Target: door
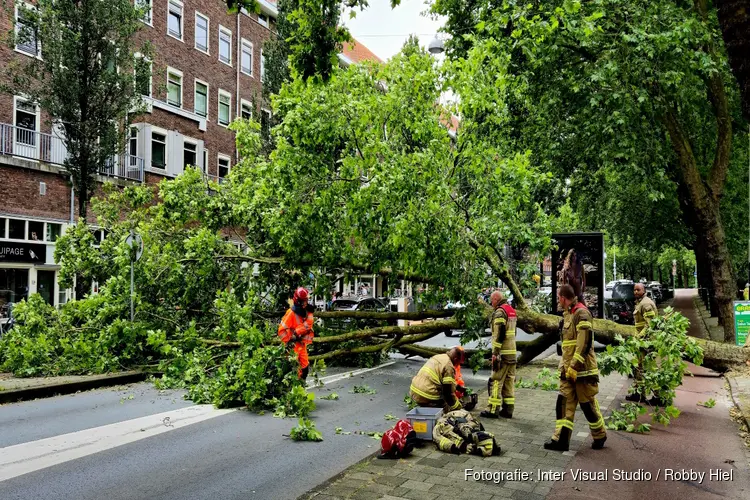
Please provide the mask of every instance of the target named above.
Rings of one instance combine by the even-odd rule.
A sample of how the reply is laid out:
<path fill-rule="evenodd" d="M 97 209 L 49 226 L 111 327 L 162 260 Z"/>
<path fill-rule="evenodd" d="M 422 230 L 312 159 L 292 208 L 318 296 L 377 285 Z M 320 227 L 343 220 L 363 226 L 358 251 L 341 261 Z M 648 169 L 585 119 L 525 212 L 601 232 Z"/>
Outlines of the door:
<path fill-rule="evenodd" d="M 48 304 L 54 306 L 55 296 L 54 292 L 55 282 L 55 271 L 43 270 L 37 270 L 37 291 Z"/>
<path fill-rule="evenodd" d="M 14 155 L 21 157 L 38 160 L 39 158 L 39 135 L 38 131 L 39 121 L 37 106 L 16 97 L 15 104 L 15 114 L 14 119 L 15 123 L 14 138 Z"/>

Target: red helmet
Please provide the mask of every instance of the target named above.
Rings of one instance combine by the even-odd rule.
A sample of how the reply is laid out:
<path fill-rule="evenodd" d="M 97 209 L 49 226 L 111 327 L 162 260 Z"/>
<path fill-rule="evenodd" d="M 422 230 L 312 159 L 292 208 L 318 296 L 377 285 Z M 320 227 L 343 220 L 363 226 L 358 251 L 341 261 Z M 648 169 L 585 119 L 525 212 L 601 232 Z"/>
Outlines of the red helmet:
<path fill-rule="evenodd" d="M 307 289 L 303 287 L 300 287 L 295 290 L 293 297 L 294 302 L 303 302 L 308 301 L 309 297 L 309 293 Z"/>

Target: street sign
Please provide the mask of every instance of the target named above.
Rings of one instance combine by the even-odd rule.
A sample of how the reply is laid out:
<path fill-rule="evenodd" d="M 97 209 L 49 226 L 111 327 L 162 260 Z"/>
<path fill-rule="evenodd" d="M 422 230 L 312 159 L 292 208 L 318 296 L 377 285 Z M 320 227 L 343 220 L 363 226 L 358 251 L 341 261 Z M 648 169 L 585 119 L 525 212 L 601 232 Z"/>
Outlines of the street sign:
<path fill-rule="evenodd" d="M 677 272 L 677 268 L 676 264 L 677 264 L 676 260 L 673 260 L 672 263 L 672 275 L 675 276 L 676 276 Z"/>
<path fill-rule="evenodd" d="M 750 301 L 734 301 L 735 338 L 736 340 L 736 345 L 744 347 L 747 342 L 750 331 Z"/>
<path fill-rule="evenodd" d="M 132 248 L 135 243 L 136 248 L 135 253 L 135 261 L 138 261 L 142 255 L 143 251 L 143 244 L 142 239 L 140 235 L 131 233 L 126 239 L 126 244 Z"/>

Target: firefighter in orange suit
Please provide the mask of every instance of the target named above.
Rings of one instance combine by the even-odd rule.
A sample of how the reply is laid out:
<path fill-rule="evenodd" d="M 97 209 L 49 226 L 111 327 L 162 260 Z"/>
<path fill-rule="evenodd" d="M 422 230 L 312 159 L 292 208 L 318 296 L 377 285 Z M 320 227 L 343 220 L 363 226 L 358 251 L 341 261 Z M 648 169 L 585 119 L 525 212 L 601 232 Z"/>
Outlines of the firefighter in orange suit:
<path fill-rule="evenodd" d="M 578 301 L 574 289 L 569 285 L 562 285 L 558 292 L 558 303 L 564 312 L 562 342 L 562 356 L 559 367 L 560 371 L 560 387 L 556 407 L 556 426 L 553 438 L 544 444 L 544 448 L 550 450 L 567 451 L 573 429 L 575 412 L 579 403 L 588 422 L 593 439 L 592 449 L 602 449 L 607 438 L 604 421 L 595 396 L 598 392 L 599 372 L 593 345 L 592 316 L 589 310 Z"/>
<path fill-rule="evenodd" d="M 281 322 L 278 329 L 278 334 L 282 342 L 287 345 L 291 341 L 299 362 L 298 376 L 303 380 L 307 379 L 309 368 L 309 361 L 308 357 L 307 346 L 312 343 L 314 337 L 313 326 L 313 314 L 308 305 L 309 293 L 307 289 L 300 287 L 294 292 L 292 308 L 288 309 Z"/>

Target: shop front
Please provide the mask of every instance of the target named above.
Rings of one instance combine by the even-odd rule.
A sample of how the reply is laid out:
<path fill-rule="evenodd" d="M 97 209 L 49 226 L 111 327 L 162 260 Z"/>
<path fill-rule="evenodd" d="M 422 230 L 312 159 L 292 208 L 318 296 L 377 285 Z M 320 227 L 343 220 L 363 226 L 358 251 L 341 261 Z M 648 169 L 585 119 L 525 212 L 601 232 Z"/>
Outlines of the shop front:
<path fill-rule="evenodd" d="M 66 302 L 69 295 L 68 291 L 59 287 L 57 276 L 59 268 L 54 262 L 55 241 L 62 231 L 62 223 L 6 217 L 0 217 L 0 319 L 8 317 L 10 306 L 28 298 L 31 294 L 38 293 L 49 305 L 58 306 Z"/>

